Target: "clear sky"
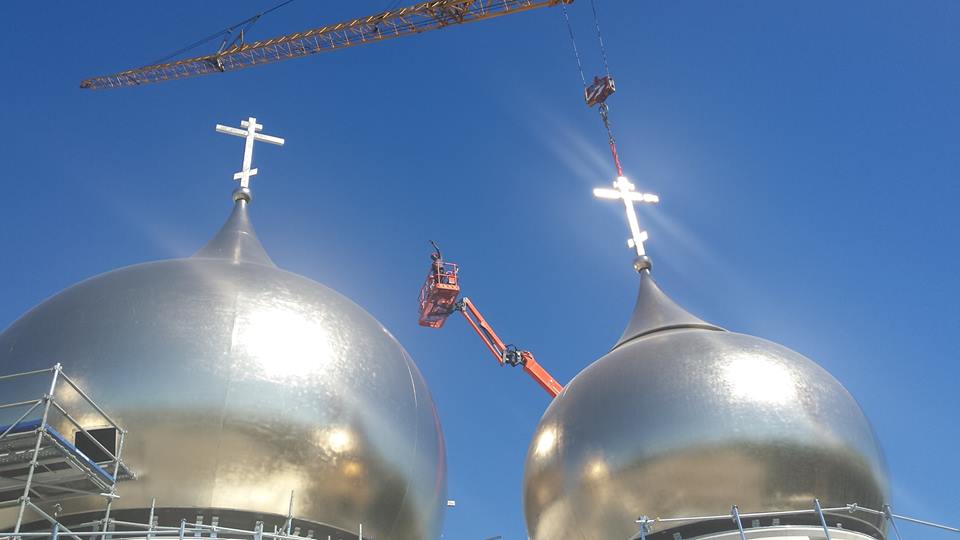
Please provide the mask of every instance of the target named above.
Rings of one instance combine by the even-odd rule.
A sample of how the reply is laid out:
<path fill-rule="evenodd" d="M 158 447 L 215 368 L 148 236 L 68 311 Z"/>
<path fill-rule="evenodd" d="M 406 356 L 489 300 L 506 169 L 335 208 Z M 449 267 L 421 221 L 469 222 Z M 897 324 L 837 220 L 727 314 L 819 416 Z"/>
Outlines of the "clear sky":
<path fill-rule="evenodd" d="M 462 266 L 464 287 L 506 340 L 529 349 L 563 383 L 609 349 L 624 328 L 637 290 L 621 206 L 591 198 L 591 190 L 614 177 L 597 114 L 585 108 L 561 10 L 550 9 L 233 73 L 130 89 L 96 92 L 79 90 L 81 78 L 143 64 L 273 4 L 248 0 L 240 2 L 18 2 L 4 6 L 0 149 L 4 178 L 0 209 L 0 328 L 41 300 L 81 279 L 127 264 L 192 254 L 225 220 L 243 144 L 212 129 L 252 115 L 289 144 L 258 149 L 252 215 L 261 239 L 277 264 L 333 287 L 364 306 L 391 330 L 417 360 L 438 404 L 448 445 L 449 496 L 459 502 L 444 521 L 446 539 L 525 538 L 520 489 L 525 451 L 549 398 L 519 371 L 498 368 L 462 320 L 436 332 L 416 326 L 415 300 L 433 238 Z M 659 193 L 663 203 L 642 213 L 659 284 L 687 309 L 721 326 L 780 342 L 818 361 L 850 390 L 871 418 L 888 457 L 897 511 L 960 524 L 958 279 L 960 227 L 960 3 L 953 0 L 913 2 L 600 1 L 601 19 L 619 92 L 610 101 L 625 170 L 639 188 Z M 260 21 L 254 35 L 265 37 L 381 10 L 388 0 L 296 2 Z M 587 1 L 570 8 L 589 74 L 602 70 Z M 933 531 L 912 531 L 912 538 L 955 538 Z"/>

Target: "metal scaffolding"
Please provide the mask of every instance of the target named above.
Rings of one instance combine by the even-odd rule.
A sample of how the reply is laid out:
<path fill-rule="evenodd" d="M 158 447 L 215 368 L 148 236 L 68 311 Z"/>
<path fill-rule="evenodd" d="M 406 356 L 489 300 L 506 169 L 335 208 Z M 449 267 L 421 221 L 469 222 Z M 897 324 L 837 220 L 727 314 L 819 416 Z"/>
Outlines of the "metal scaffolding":
<path fill-rule="evenodd" d="M 223 526 L 217 514 L 206 524 L 200 508 L 194 520 L 179 519 L 179 526 L 161 525 L 161 516 L 172 509 L 157 508 L 155 498 L 144 523 L 124 519 L 123 510 L 111 513 L 114 501 L 118 498 L 117 481 L 136 479 L 121 459 L 126 431 L 94 401 L 57 364 L 50 368 L 0 376 L 0 396 L 17 396 L 18 401 L 0 404 L 0 509 L 16 507 L 17 513 L 12 532 L 0 531 L 0 540 L 25 540 L 39 538 L 58 540 L 63 536 L 76 540 L 180 539 L 211 538 L 230 540 L 328 540 L 363 539 L 362 524 L 357 535 L 322 524 L 302 521 L 293 517 L 293 492 L 287 517 L 277 516 L 283 524 L 268 527 L 263 519 L 257 520 L 251 530 Z M 101 496 L 106 500 L 101 518 L 99 511 L 87 512 L 83 517 L 73 516 L 68 525 L 58 514 L 59 503 L 69 498 Z M 168 515 L 163 520 L 169 523 L 178 523 Z"/>
<path fill-rule="evenodd" d="M 274 526 L 273 531 L 265 530 L 264 521 L 257 521 L 253 530 L 247 530 L 221 526 L 216 523 L 206 524 L 199 522 L 191 523 L 182 518 L 178 526 L 164 526 L 157 523 L 152 509 L 147 523 L 141 523 L 110 519 L 106 527 L 103 520 L 90 521 L 68 529 L 52 518 L 49 530 L 12 533 L 0 533 L 0 540 L 20 540 L 43 539 L 58 540 L 63 535 L 75 540 L 152 540 L 167 539 L 190 540 L 198 538 L 225 540 L 302 540 L 307 539 L 324 540 L 324 537 L 316 538 L 312 529 L 303 535 L 301 527 L 294 527 L 289 519 L 285 527 Z M 359 540 L 363 540 L 362 525 L 356 537 Z M 336 540 L 330 535 L 326 535 L 325 540 Z"/>
<path fill-rule="evenodd" d="M 42 381 L 37 378 L 49 376 L 49 385 L 44 384 L 42 394 L 35 398 L 0 404 L 0 418 L 16 418 L 13 422 L 0 424 L 0 508 L 18 507 L 13 535 L 19 534 L 26 518 L 32 514 L 57 526 L 57 519 L 39 507 L 37 503 L 48 502 L 53 503 L 75 497 L 97 495 L 105 497 L 105 519 L 109 519 L 112 502 L 116 497 L 116 481 L 133 477 L 121 460 L 125 431 L 72 380 L 64 373 L 59 363 L 50 368 L 0 376 L 0 395 L 18 394 L 9 388 L 24 388 Z M 75 417 L 77 409 L 84 406 L 92 412 L 85 416 L 85 424 L 107 426 L 103 429 L 89 430 L 81 425 Z M 64 426 L 72 432 L 66 435 Z M 67 400 L 73 413 L 67 409 Z"/>

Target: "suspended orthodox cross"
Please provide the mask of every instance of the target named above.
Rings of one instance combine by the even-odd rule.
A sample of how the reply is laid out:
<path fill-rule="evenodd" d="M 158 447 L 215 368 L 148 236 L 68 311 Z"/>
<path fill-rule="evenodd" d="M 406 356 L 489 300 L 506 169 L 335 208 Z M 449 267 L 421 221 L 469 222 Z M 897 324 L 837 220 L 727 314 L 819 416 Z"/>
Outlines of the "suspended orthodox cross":
<path fill-rule="evenodd" d="M 250 178 L 258 173 L 258 169 L 255 168 L 251 169 L 254 141 L 261 141 L 280 146 L 284 144 L 284 139 L 259 133 L 264 127 L 257 123 L 255 117 L 251 117 L 241 122 L 241 127 L 245 129 L 239 129 L 218 124 L 216 126 L 216 131 L 218 132 L 245 138 L 245 144 L 242 170 L 234 174 L 234 180 L 238 180 L 240 184 L 240 191 L 244 193 L 249 197 L 249 186 Z"/>
<path fill-rule="evenodd" d="M 595 188 L 593 192 L 596 197 L 615 200 L 619 198 L 623 200 L 626 213 L 632 237 L 627 240 L 628 248 L 635 249 L 638 257 L 645 257 L 644 243 L 648 238 L 647 232 L 640 229 L 633 202 L 652 203 L 659 203 L 659 197 L 655 194 L 636 192 L 635 187 L 626 177 L 621 176 L 612 184 L 615 189 L 603 188 Z"/>

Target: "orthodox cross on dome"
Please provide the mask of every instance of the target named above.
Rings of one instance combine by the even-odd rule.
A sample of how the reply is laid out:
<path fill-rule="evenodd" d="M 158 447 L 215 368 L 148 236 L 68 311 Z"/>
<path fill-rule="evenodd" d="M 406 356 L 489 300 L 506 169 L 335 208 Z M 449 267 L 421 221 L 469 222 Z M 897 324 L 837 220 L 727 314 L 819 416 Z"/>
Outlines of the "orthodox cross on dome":
<path fill-rule="evenodd" d="M 659 197 L 654 194 L 637 192 L 634 185 L 624 176 L 619 176 L 613 184 L 614 189 L 604 188 L 595 188 L 593 192 L 595 197 L 614 200 L 619 199 L 623 200 L 624 205 L 632 237 L 627 240 L 628 247 L 636 250 L 638 258 L 645 259 L 646 257 L 643 243 L 649 238 L 646 231 L 640 229 L 634 205 L 635 202 L 642 203 L 659 203 Z"/>
<path fill-rule="evenodd" d="M 259 141 L 280 146 L 284 145 L 284 139 L 259 133 L 264 127 L 257 123 L 253 116 L 241 122 L 242 129 L 235 128 L 217 124 L 215 128 L 217 132 L 245 138 L 245 144 L 242 170 L 234 174 L 234 180 L 238 180 L 240 184 L 238 192 L 249 201 L 249 188 L 250 178 L 258 173 L 258 168 L 251 168 L 254 142 Z"/>

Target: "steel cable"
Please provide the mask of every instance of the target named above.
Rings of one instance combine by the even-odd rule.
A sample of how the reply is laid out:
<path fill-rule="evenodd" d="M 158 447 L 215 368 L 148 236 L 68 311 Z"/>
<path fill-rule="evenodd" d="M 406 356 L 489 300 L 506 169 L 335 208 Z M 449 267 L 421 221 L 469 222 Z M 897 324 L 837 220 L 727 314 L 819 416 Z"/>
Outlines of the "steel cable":
<path fill-rule="evenodd" d="M 595 0 L 591 0 L 590 2 L 593 13 L 596 31 L 606 75 L 610 77 L 610 72 L 607 55 L 600 28 L 598 14 Z"/>
<path fill-rule="evenodd" d="M 232 32 L 243 25 L 249 25 L 243 30 L 246 30 L 261 17 L 293 2 L 295 0 L 285 0 L 266 10 L 212 34 L 148 64 L 149 65 L 154 65 L 163 63 L 182 54 L 214 40 L 219 37 L 224 36 L 224 40 L 221 46 L 221 50 Z"/>
<path fill-rule="evenodd" d="M 588 87 L 586 80 L 581 60 L 575 39 L 572 26 L 565 3 L 560 3 L 561 7 L 566 23 L 571 41 L 577 64 L 582 83 L 585 89 Z"/>

